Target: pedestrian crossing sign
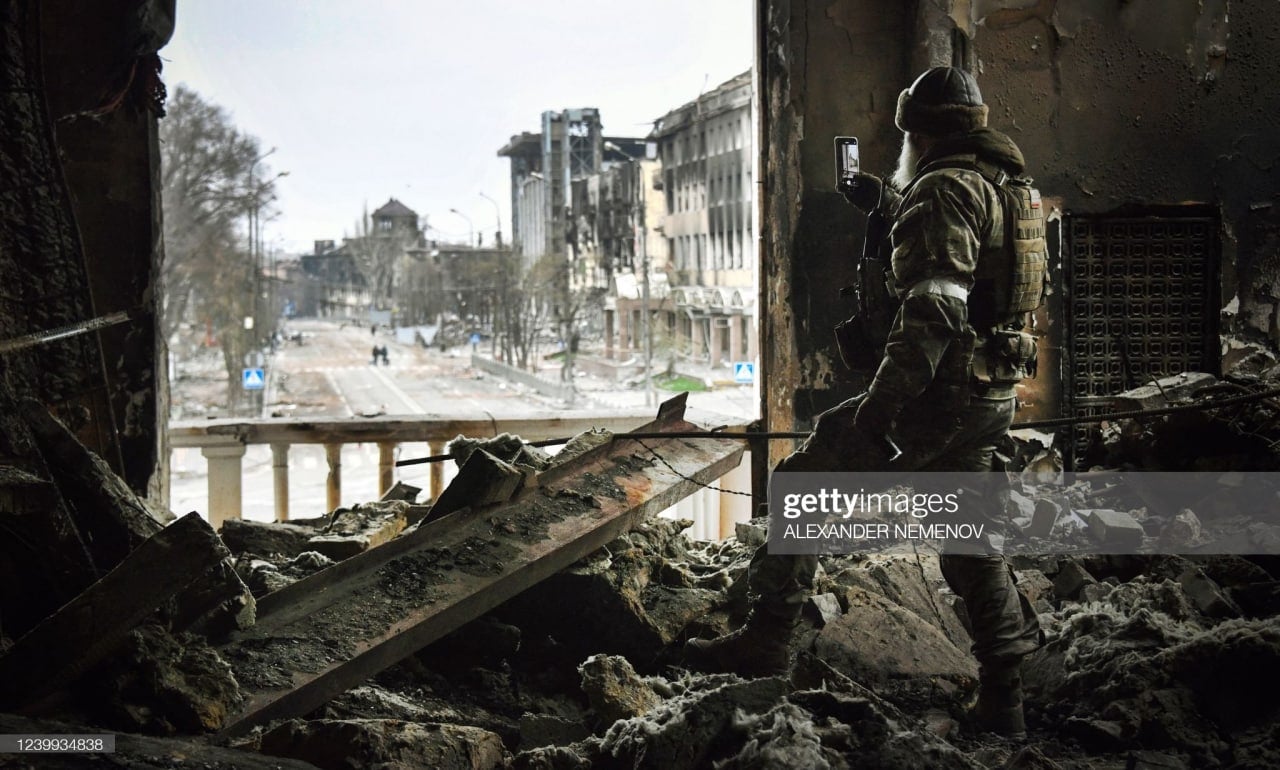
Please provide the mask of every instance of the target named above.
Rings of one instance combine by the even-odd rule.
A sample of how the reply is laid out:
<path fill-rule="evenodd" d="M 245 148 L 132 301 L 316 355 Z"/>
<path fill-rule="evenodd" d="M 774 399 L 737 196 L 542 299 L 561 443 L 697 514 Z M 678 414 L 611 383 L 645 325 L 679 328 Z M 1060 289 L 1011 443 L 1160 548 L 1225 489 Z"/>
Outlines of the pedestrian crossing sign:
<path fill-rule="evenodd" d="M 734 379 L 735 383 L 750 384 L 754 383 L 755 378 L 754 371 L 754 363 L 743 361 L 734 363 Z"/>
<path fill-rule="evenodd" d="M 244 390 L 262 390 L 265 386 L 265 380 L 264 369 L 260 368 L 244 368 L 242 376 L 242 385 Z"/>

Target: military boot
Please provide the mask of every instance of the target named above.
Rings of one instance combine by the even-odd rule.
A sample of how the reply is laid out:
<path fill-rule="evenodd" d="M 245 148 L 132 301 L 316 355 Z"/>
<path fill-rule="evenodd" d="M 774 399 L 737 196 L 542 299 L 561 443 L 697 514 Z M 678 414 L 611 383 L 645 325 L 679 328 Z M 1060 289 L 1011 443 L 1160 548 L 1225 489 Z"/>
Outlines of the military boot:
<path fill-rule="evenodd" d="M 684 648 L 684 661 L 690 668 L 704 672 L 733 673 L 745 676 L 769 676 L 785 674 L 790 666 L 789 644 L 797 619 L 794 615 L 781 615 L 753 609 L 742 627 L 715 639 L 692 639 L 687 641 Z"/>
<path fill-rule="evenodd" d="M 978 730 L 992 733 L 1015 740 L 1026 739 L 1026 734 L 1020 667 L 1022 656 L 997 659 L 980 665 L 978 699 L 970 715 L 972 722 Z"/>

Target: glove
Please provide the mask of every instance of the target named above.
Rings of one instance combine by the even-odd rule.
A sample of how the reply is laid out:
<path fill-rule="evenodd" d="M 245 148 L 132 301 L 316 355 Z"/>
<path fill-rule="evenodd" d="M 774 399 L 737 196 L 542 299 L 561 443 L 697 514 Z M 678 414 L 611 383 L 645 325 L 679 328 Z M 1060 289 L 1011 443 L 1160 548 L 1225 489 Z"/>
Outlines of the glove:
<path fill-rule="evenodd" d="M 862 172 L 858 172 L 855 176 L 849 179 L 841 179 L 837 185 L 837 191 L 843 194 L 846 200 L 865 213 L 869 213 L 877 207 L 881 199 L 884 184 L 881 179 L 873 175 Z"/>

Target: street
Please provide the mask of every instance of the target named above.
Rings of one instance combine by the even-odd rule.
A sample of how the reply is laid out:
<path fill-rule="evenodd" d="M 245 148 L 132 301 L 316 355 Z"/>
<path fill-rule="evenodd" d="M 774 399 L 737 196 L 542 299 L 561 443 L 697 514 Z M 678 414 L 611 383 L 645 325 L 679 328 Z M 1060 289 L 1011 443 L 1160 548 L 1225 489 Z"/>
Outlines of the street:
<path fill-rule="evenodd" d="M 484 413 L 499 421 L 525 415 L 530 408 L 561 411 L 644 406 L 645 391 L 587 376 L 574 378 L 579 394 L 573 405 L 471 368 L 470 346 L 441 351 L 398 340 L 391 330 L 318 319 L 302 319 L 289 322 L 288 331 L 302 333 L 302 344 L 284 341 L 269 364 L 263 416 L 301 419 L 382 415 Z M 216 352 L 205 352 L 199 362 L 179 363 L 172 398 L 184 411 L 182 419 L 193 419 L 196 415 L 223 416 L 216 408 L 226 390 Z M 294 445 L 289 456 L 291 513 L 298 518 L 327 514 L 325 481 L 328 470 L 322 445 Z M 178 514 L 207 511 L 207 466 L 199 449 L 175 449 L 171 456 L 170 508 Z M 267 522 L 273 519 L 271 452 L 266 445 L 250 445 L 243 460 L 243 517 Z M 378 447 L 372 444 L 349 444 L 342 450 L 342 505 L 352 505 L 377 498 Z M 754 389 L 745 385 L 690 394 L 690 406 L 728 416 L 747 418 L 754 413 Z M 396 478 L 425 489 L 430 466 L 418 465 L 398 469 Z M 402 444 L 397 451 L 397 460 L 429 455 L 427 444 Z M 549 382 L 558 382 L 560 368 L 552 360 L 538 376 Z M 388 364 L 373 364 L 373 347 L 386 347 Z M 202 368 L 203 378 L 181 375 Z M 453 463 L 446 463 L 446 480 L 453 476 Z M 675 394 L 658 390 L 659 400 Z"/>

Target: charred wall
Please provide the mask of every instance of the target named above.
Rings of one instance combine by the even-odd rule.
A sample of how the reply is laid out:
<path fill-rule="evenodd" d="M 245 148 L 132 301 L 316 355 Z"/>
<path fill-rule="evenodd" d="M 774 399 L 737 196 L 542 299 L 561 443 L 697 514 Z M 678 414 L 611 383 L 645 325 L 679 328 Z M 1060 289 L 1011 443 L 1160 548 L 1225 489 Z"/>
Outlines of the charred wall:
<path fill-rule="evenodd" d="M 763 412 L 769 425 L 780 430 L 802 423 L 854 393 L 859 383 L 850 380 L 833 346 L 832 328 L 851 311 L 837 291 L 853 282 L 863 233 L 864 220 L 833 188 L 833 136 L 858 135 L 863 168 L 891 168 L 901 143 L 893 122 L 897 95 L 910 71 L 908 41 L 915 32 L 911 3 L 760 1 L 758 19 L 762 173 L 762 359 L 767 385 Z"/>
<path fill-rule="evenodd" d="M 0 3 L 0 33 L 4 40 L 0 68 L 0 97 L 3 101 L 4 142 L 0 143 L 1 195 L 5 201 L 0 229 L 0 256 L 7 284 L 0 296 L 0 339 L 11 339 L 89 320 L 117 311 L 130 311 L 130 323 L 4 354 L 5 396 L 32 396 L 54 407 L 105 460 L 139 492 L 162 496 L 164 479 L 158 404 L 165 391 L 154 311 L 161 250 L 155 155 L 155 107 L 160 91 L 155 53 L 172 32 L 173 0 L 141 0 L 119 3 L 88 3 L 75 0 L 5 0 Z"/>
<path fill-rule="evenodd" d="M 805 424 L 820 408 L 852 393 L 857 384 L 844 382 L 830 340 L 830 327 L 847 311 L 829 288 L 848 284 L 861 226 L 858 215 L 831 191 L 830 136 L 846 132 L 861 136 L 865 169 L 889 171 L 900 140 L 892 124 L 893 98 L 925 66 L 962 61 L 975 70 L 991 111 L 990 124 L 1010 134 L 1023 150 L 1055 222 L 1064 214 L 1096 214 L 1191 203 L 1213 206 L 1221 220 L 1223 329 L 1273 345 L 1280 341 L 1280 212 L 1276 212 L 1280 181 L 1274 170 L 1280 151 L 1280 4 L 1204 0 L 924 0 L 887 11 L 884 3 L 861 0 L 809 3 L 762 0 L 760 10 L 762 114 L 765 125 L 764 169 L 766 341 L 770 377 L 766 413 L 774 430 Z M 1047 320 L 1051 359 L 1062 335 L 1051 305 Z"/>

